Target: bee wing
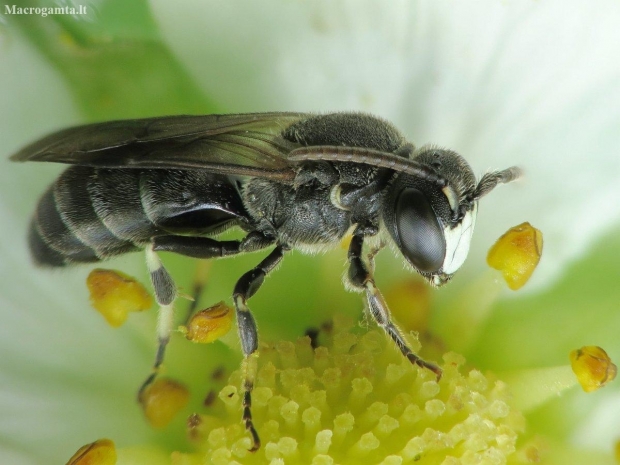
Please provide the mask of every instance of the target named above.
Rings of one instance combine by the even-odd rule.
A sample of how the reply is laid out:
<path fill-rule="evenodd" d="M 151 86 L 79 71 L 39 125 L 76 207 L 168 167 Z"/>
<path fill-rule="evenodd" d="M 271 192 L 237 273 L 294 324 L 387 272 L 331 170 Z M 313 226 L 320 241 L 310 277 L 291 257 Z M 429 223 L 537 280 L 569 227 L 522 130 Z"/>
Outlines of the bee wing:
<path fill-rule="evenodd" d="M 215 173 L 246 175 L 286 180 L 295 177 L 290 163 L 287 159 L 288 152 L 300 146 L 281 138 L 282 129 L 308 115 L 301 113 L 255 113 L 249 114 L 187 116 L 172 116 L 153 118 L 104 122 L 69 128 L 49 135 L 27 146 L 10 158 L 14 161 L 42 161 L 107 168 L 205 169 Z"/>

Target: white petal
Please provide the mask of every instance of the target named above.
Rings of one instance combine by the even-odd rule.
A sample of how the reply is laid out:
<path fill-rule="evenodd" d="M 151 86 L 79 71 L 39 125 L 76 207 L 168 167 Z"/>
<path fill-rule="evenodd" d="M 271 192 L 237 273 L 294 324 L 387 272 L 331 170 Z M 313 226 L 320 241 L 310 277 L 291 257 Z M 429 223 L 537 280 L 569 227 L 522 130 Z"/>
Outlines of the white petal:
<path fill-rule="evenodd" d="M 4 412 L 0 421 L 0 435 L 6 444 L 0 449 L 0 463 L 21 464 L 64 463 L 79 447 L 100 437 L 122 434 L 125 441 L 139 443 L 152 436 L 135 401 L 135 392 L 151 361 L 153 346 L 152 328 L 142 331 L 129 327 L 113 332 L 89 306 L 85 288 L 85 270 L 52 272 L 35 269 L 26 250 L 25 232 L 37 198 L 61 167 L 43 164 L 21 165 L 10 163 L 6 158 L 20 146 L 49 130 L 75 123 L 79 119 L 70 94 L 57 74 L 33 51 L 18 40 L 11 40 L 0 49 L 0 109 L 0 137 L 3 149 L 0 173 L 0 304 L 3 319 L 0 328 L 0 410 Z"/>
<path fill-rule="evenodd" d="M 431 142 L 455 149 L 465 155 L 478 173 L 517 164 L 525 168 L 526 178 L 515 186 L 502 187 L 483 200 L 472 251 L 474 266 L 483 267 L 485 251 L 506 228 L 527 220 L 543 231 L 546 240 L 543 260 L 532 281 L 547 282 L 620 218 L 620 209 L 612 207 L 620 202 L 620 137 L 616 128 L 620 110 L 617 59 L 620 53 L 620 4 L 612 0 L 568 4 L 560 0 L 513 2 L 490 0 L 476 2 L 440 1 L 351 1 L 295 2 L 274 0 L 257 2 L 188 0 L 181 2 L 151 0 L 152 8 L 167 40 L 203 89 L 230 111 L 287 110 L 307 111 L 366 110 L 390 119 L 418 144 Z"/>

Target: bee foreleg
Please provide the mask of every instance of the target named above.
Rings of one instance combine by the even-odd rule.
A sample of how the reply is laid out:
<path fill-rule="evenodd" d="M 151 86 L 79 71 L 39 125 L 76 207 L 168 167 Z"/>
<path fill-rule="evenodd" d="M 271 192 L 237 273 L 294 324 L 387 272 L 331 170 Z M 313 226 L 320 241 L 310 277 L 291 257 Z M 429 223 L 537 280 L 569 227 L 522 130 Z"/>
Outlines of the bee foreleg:
<path fill-rule="evenodd" d="M 348 275 L 350 283 L 353 287 L 364 290 L 369 310 L 372 316 L 380 327 L 385 331 L 396 344 L 402 353 L 411 363 L 430 370 L 436 374 L 438 381 L 443 373 L 439 367 L 422 359 L 413 352 L 408 345 L 402 333 L 399 329 L 392 321 L 388 307 L 384 299 L 376 285 L 369 269 L 364 262 L 362 258 L 362 253 L 364 236 L 360 234 L 353 236 L 348 253 L 349 267 L 349 271 Z M 372 262 L 373 255 L 369 258 Z"/>
<path fill-rule="evenodd" d="M 253 389 L 256 370 L 255 357 L 251 357 L 258 349 L 258 338 L 256 325 L 253 317 L 247 305 L 247 300 L 255 294 L 262 284 L 267 274 L 274 269 L 283 257 L 285 248 L 280 244 L 260 263 L 254 268 L 243 275 L 236 284 L 233 294 L 233 299 L 236 307 L 237 323 L 241 345 L 245 359 L 243 364 L 244 374 L 242 406 L 243 404 L 243 420 L 246 428 L 252 436 L 253 444 L 251 451 L 256 451 L 260 446 L 260 440 L 253 423 L 251 409 L 251 393 Z"/>
<path fill-rule="evenodd" d="M 177 295 L 177 289 L 172 278 L 153 249 L 152 244 L 145 248 L 147 264 L 155 294 L 155 298 L 159 306 L 157 325 L 158 348 L 153 366 L 152 372 L 143 383 L 138 392 L 138 400 L 141 401 L 144 390 L 155 380 L 164 358 L 165 350 L 170 338 L 170 334 L 173 326 L 174 309 L 173 305 Z"/>

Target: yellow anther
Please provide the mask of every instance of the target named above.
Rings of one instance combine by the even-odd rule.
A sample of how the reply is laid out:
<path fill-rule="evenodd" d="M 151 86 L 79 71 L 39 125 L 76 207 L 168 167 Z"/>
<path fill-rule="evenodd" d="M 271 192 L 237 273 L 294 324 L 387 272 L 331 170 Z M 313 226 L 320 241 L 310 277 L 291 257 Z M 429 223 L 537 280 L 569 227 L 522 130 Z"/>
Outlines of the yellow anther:
<path fill-rule="evenodd" d="M 158 379 L 143 392 L 140 400 L 146 417 L 150 424 L 156 428 L 161 428 L 169 424 L 177 413 L 185 407 L 189 400 L 190 395 L 188 389 L 182 384 L 174 380 L 166 378 Z"/>
<path fill-rule="evenodd" d="M 617 368 L 605 351 L 601 348 L 597 346 L 585 346 L 579 349 L 571 351 L 570 355 L 571 367 L 583 389 L 586 392 L 592 392 L 604 386 L 616 377 Z"/>
<path fill-rule="evenodd" d="M 115 465 L 117 462 L 117 455 L 114 443 L 108 439 L 101 439 L 81 447 L 68 461 L 66 465 Z"/>
<path fill-rule="evenodd" d="M 101 269 L 94 269 L 87 278 L 87 286 L 90 293 L 90 300 L 93 307 L 102 314 L 108 323 L 113 327 L 120 327 L 126 320 L 129 312 L 142 311 L 149 309 L 152 305 L 152 298 L 143 285 L 133 278 L 118 271 Z"/>
<path fill-rule="evenodd" d="M 515 290 L 519 289 L 528 281 L 539 262 L 542 253 L 543 245 L 543 239 L 541 231 L 535 228 L 530 223 L 526 222 L 510 229 L 498 239 L 488 252 L 487 259 L 489 266 L 502 272 L 504 278 L 510 289 Z"/>
<path fill-rule="evenodd" d="M 211 343 L 228 333 L 232 327 L 233 315 L 232 308 L 228 306 L 223 302 L 220 302 L 215 305 L 199 312 L 194 315 L 189 322 L 187 327 L 180 327 L 180 330 L 185 333 L 186 338 L 192 342 L 201 343 Z"/>

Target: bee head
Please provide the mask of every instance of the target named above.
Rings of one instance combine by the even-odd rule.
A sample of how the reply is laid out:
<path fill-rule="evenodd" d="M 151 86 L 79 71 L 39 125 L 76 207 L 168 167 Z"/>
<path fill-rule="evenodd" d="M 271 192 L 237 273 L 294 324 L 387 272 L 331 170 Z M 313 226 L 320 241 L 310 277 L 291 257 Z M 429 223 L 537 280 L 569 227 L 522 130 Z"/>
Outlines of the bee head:
<path fill-rule="evenodd" d="M 439 182 L 403 173 L 397 175 L 390 186 L 383 214 L 383 220 L 394 242 L 409 264 L 433 285 L 438 286 L 445 284 L 462 265 L 468 253 L 476 219 L 478 199 L 487 193 L 500 182 L 508 182 L 516 178 L 520 172 L 515 168 L 486 174 L 477 185 L 475 176 L 469 164 L 459 155 L 453 151 L 424 146 L 411 156 L 415 161 L 430 167 L 445 181 Z"/>

